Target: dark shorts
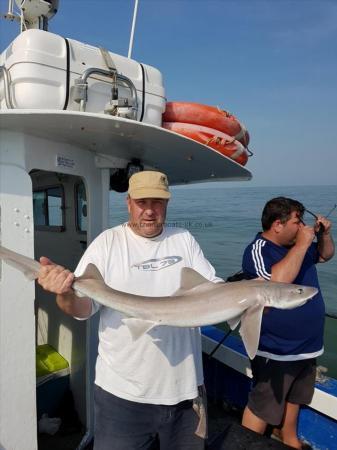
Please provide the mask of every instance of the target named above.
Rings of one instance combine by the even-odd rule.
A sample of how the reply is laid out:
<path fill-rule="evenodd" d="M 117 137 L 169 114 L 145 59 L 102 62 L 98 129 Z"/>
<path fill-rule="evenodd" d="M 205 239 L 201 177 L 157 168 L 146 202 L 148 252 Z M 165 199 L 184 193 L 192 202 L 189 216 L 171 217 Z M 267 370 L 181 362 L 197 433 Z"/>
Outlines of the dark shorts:
<path fill-rule="evenodd" d="M 122 399 L 111 394 L 95 385 L 94 389 L 95 407 L 95 417 L 94 450 L 154 450 L 159 448 L 158 444 L 160 441 L 160 450 L 204 450 L 204 440 L 194 434 L 200 420 L 193 409 L 193 400 L 188 400 L 172 406 L 137 403 Z"/>
<path fill-rule="evenodd" d="M 248 406 L 251 411 L 257 416 L 269 424 L 276 426 L 281 424 L 283 417 L 286 402 L 297 404 L 309 404 L 313 398 L 316 372 L 316 359 L 310 359 L 295 361 L 278 361 L 265 358 L 257 355 L 251 362 L 253 377 L 253 386 L 249 395 Z"/>

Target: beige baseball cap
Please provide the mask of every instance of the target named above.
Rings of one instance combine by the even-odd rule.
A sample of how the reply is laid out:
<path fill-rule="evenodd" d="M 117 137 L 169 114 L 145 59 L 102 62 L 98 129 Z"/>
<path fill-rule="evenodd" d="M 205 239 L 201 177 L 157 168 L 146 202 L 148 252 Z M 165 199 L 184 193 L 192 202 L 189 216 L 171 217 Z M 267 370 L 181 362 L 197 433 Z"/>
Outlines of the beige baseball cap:
<path fill-rule="evenodd" d="M 169 191 L 168 180 L 166 175 L 160 172 L 156 171 L 142 171 L 132 175 L 129 180 L 129 187 L 128 192 L 129 196 L 133 199 L 152 198 L 156 198 L 169 199 L 171 195 Z"/>

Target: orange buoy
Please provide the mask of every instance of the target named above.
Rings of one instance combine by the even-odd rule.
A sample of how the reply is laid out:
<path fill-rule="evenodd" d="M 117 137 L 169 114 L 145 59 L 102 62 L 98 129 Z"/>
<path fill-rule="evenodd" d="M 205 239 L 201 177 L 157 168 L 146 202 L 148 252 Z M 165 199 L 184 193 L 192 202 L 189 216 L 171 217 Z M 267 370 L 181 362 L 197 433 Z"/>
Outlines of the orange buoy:
<path fill-rule="evenodd" d="M 249 142 L 249 135 L 244 125 L 239 122 L 237 118 L 228 112 L 216 107 L 196 103 L 184 102 L 167 102 L 165 112 L 163 115 L 163 122 L 174 122 L 187 123 L 205 126 L 222 132 L 233 137 L 247 147 Z"/>
<path fill-rule="evenodd" d="M 167 129 L 190 138 L 213 149 L 230 158 L 242 165 L 246 165 L 248 158 L 248 151 L 242 144 L 233 137 L 220 131 L 207 127 L 195 124 L 175 122 L 164 122 L 162 126 Z"/>

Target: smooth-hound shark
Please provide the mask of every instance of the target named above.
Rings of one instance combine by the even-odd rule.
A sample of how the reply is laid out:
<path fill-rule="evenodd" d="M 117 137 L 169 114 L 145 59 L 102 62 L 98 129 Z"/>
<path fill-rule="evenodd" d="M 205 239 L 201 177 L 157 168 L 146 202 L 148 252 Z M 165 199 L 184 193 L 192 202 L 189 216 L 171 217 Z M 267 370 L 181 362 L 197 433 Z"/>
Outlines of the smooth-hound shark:
<path fill-rule="evenodd" d="M 89 263 L 83 275 L 75 279 L 72 286 L 76 294 L 80 297 L 88 297 L 103 305 L 114 309 L 124 314 L 123 323 L 128 326 L 134 340 L 154 327 L 160 325 L 180 327 L 196 327 L 215 324 L 227 321 L 233 330 L 241 322 L 240 331 L 248 356 L 252 359 L 256 354 L 259 341 L 262 316 L 264 307 L 272 307 L 282 309 L 291 309 L 302 305 L 317 293 L 317 288 L 276 282 L 256 280 L 242 281 L 227 283 L 223 282 L 215 283 L 209 281 L 197 272 L 190 268 L 184 267 L 181 272 L 181 287 L 174 295 L 165 297 L 148 297 L 135 295 L 115 290 L 106 285 L 99 271 L 95 265 Z M 41 266 L 37 261 L 0 246 L 0 259 L 24 273 L 28 279 L 33 280 L 37 278 Z"/>

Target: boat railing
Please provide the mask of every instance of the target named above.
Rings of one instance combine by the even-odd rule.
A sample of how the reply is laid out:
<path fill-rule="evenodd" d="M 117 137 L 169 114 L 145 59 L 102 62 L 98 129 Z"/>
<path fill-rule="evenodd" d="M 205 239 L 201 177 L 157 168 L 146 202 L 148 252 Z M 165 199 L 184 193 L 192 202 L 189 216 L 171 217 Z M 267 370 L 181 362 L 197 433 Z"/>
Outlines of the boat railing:
<path fill-rule="evenodd" d="M 5 102 L 8 109 L 14 109 L 13 102 L 12 104 L 12 99 L 10 89 L 10 75 L 7 69 L 4 65 L 0 66 L 0 82 L 2 77 L 4 84 L 4 92 Z"/>
<path fill-rule="evenodd" d="M 86 108 L 86 104 L 88 100 L 88 84 L 87 79 L 93 74 L 98 74 L 103 75 L 112 79 L 112 95 L 109 107 L 105 112 L 113 115 L 117 115 L 120 108 L 128 109 L 128 118 L 135 120 L 138 108 L 137 101 L 137 92 L 134 85 L 130 79 L 114 71 L 91 67 L 85 70 L 81 76 L 75 80 L 74 102 L 75 101 L 80 104 L 80 111 L 84 112 Z M 122 82 L 130 89 L 131 95 L 131 105 L 128 98 L 119 98 L 117 84 L 118 81 Z"/>

